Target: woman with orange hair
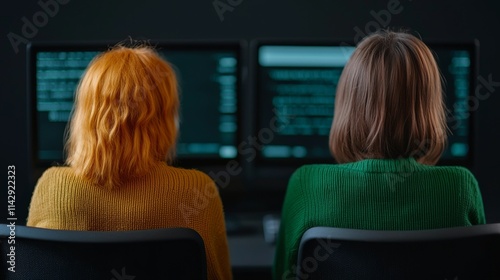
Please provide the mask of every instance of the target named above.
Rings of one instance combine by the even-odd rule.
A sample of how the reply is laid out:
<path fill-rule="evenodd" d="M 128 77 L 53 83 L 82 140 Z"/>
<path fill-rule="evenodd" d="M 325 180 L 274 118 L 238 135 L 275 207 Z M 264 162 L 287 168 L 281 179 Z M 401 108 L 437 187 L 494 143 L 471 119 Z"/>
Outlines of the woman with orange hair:
<path fill-rule="evenodd" d="M 70 122 L 66 166 L 49 168 L 39 179 L 32 198 L 27 226 L 73 230 L 100 230 L 104 231 L 149 229 L 171 227 L 187 227 L 196 230 L 204 240 L 207 257 L 207 267 L 209 279 L 231 279 L 231 272 L 222 205 L 215 183 L 202 172 L 171 167 L 167 163 L 171 162 L 174 156 L 177 135 L 179 100 L 176 77 L 172 67 L 152 49 L 144 46 L 131 48 L 119 46 L 98 56 L 90 63 L 77 89 L 74 111 Z"/>
<path fill-rule="evenodd" d="M 284 204 L 274 266 L 274 279 L 290 279 L 299 272 L 294 270 L 301 237 L 308 228 L 322 226 L 357 229 L 386 230 L 414 230 L 485 224 L 483 204 L 478 184 L 471 172 L 462 167 L 433 166 L 441 155 L 446 143 L 446 121 L 440 73 L 432 53 L 422 41 L 411 35 L 403 32 L 381 31 L 367 37 L 359 44 L 342 72 L 336 91 L 334 116 L 330 134 L 330 149 L 339 164 L 323 165 L 309 165 L 299 168 L 290 179 Z"/>

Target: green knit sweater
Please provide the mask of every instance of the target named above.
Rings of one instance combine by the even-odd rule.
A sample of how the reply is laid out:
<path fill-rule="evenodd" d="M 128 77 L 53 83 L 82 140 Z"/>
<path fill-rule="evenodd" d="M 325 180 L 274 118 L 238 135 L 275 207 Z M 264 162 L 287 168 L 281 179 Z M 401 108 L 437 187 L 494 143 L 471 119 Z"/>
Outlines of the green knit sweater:
<path fill-rule="evenodd" d="M 326 226 L 357 229 L 388 230 L 414 230 L 485 224 L 485 218 L 482 200 L 476 179 L 467 169 L 460 167 L 443 167 L 422 165 L 411 159 L 368 159 L 352 163 L 332 165 L 310 165 L 299 168 L 290 179 L 284 203 L 273 272 L 275 279 L 289 279 L 295 272 L 291 266 L 295 267 L 300 239 L 307 229 L 316 226 Z"/>

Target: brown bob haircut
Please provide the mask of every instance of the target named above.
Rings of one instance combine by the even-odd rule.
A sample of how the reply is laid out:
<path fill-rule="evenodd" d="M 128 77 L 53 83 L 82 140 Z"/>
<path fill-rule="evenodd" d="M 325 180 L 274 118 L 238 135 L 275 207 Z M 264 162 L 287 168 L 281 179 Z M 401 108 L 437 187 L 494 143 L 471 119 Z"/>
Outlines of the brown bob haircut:
<path fill-rule="evenodd" d="M 68 140 L 66 144 L 67 156 L 66 163 L 74 169 L 75 173 L 98 185 L 111 189 L 119 186 L 129 179 L 144 175 L 151 170 L 154 165 L 165 161 L 170 162 L 174 156 L 177 135 L 179 100 L 176 76 L 171 66 L 150 47 L 141 45 L 132 47 L 118 46 L 97 56 L 89 65 L 79 84 L 76 92 L 74 112 L 70 121 Z"/>
<path fill-rule="evenodd" d="M 368 36 L 360 42 L 344 69 L 339 80 L 336 93 L 334 116 L 330 136 L 330 150 L 339 163 L 352 162 L 365 159 L 379 159 L 414 158 L 420 163 L 432 165 L 437 162 L 446 145 L 447 131 L 441 76 L 432 52 L 423 42 L 411 34 L 384 30 Z"/>

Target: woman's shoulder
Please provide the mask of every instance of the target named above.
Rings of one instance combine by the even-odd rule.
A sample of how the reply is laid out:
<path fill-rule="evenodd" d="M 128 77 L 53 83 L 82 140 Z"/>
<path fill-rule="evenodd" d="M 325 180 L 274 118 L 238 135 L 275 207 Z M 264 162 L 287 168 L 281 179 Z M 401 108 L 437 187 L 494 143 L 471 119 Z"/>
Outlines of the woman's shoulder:
<path fill-rule="evenodd" d="M 71 167 L 63 166 L 59 166 L 55 167 L 51 167 L 44 171 L 44 172 L 37 181 L 36 186 L 37 190 L 43 192 L 56 192 L 61 191 L 63 188 L 65 192 L 74 187 L 78 185 L 81 185 L 82 181 L 75 175 L 74 171 Z"/>
<path fill-rule="evenodd" d="M 389 173 L 402 173 L 413 176 L 422 176 L 430 178 L 440 177 L 450 182 L 463 182 L 477 184 L 476 178 L 470 170 L 462 166 L 433 166 L 421 164 L 413 161 L 389 162 L 385 162 L 374 160 L 366 160 L 357 162 L 336 164 L 311 164 L 302 166 L 295 170 L 291 176 L 291 180 L 308 180 L 322 178 L 332 178 L 338 176 L 352 176 L 356 177 L 362 174 L 369 174 L 373 175 L 380 174 L 384 176 Z"/>
<path fill-rule="evenodd" d="M 424 172 L 430 172 L 438 174 L 448 175 L 452 175 L 465 178 L 474 177 L 474 176 L 471 171 L 467 168 L 463 166 L 443 166 L 438 165 L 434 166 L 425 166 Z"/>
<path fill-rule="evenodd" d="M 214 183 L 211 177 L 205 173 L 199 170 L 195 169 L 189 169 L 180 167 L 176 167 L 168 165 L 165 163 L 159 165 L 159 169 L 160 173 L 166 176 L 170 176 L 174 178 L 176 178 L 180 180 L 194 180 L 203 182 L 205 183 L 210 182 Z"/>
<path fill-rule="evenodd" d="M 305 176 L 309 174 L 311 174 L 315 175 L 319 173 L 334 173 L 346 169 L 346 167 L 342 164 L 308 164 L 300 167 L 295 170 L 293 174 L 297 176 L 298 175 Z"/>
<path fill-rule="evenodd" d="M 307 164 L 309 165 L 304 165 L 296 169 L 292 174 L 289 181 L 289 184 L 293 185 L 297 184 L 300 185 L 304 182 L 312 183 L 311 182 L 327 181 L 338 176 L 343 168 L 338 164 Z"/>
<path fill-rule="evenodd" d="M 463 166 L 441 166 L 437 165 L 439 166 L 429 166 L 428 168 L 437 172 L 442 172 L 444 173 L 449 172 L 458 174 L 462 174 L 467 176 L 472 174 L 470 170 Z"/>
<path fill-rule="evenodd" d="M 200 170 L 187 168 L 174 166 L 169 165 L 165 163 L 161 163 L 159 166 L 162 171 L 167 172 L 174 173 L 182 175 L 199 176 L 203 177 L 208 176 Z"/>
<path fill-rule="evenodd" d="M 471 171 L 465 167 L 461 166 L 431 166 L 428 170 L 428 171 L 433 173 L 433 175 L 438 175 L 436 176 L 444 177 L 449 181 L 457 180 L 466 182 L 471 183 L 476 185 L 477 181 L 475 177 Z"/>
<path fill-rule="evenodd" d="M 72 177 L 76 176 L 72 168 L 67 166 L 55 166 L 49 168 L 43 172 L 42 176 L 40 177 L 39 181 L 47 181 L 58 180 L 64 178 Z"/>

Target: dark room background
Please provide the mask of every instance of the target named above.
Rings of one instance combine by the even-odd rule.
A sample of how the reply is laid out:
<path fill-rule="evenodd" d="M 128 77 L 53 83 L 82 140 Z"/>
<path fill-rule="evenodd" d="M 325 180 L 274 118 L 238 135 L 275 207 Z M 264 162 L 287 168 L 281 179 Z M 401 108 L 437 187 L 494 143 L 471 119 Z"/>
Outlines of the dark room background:
<path fill-rule="evenodd" d="M 301 0 L 190 0 L 150 1 L 111 0 L 107 1 L 85 0 L 4 1 L 0 12 L 1 30 L 0 121 L 1 126 L 0 141 L 1 152 L 0 161 L 0 182 L 4 187 L 0 189 L 2 223 L 6 221 L 7 209 L 7 167 L 14 164 L 16 172 L 16 214 L 19 224 L 25 223 L 29 201 L 34 186 L 31 179 L 27 148 L 28 143 L 26 98 L 26 41 L 68 41 L 75 42 L 98 41 L 119 41 L 127 38 L 161 40 L 194 39 L 206 40 L 239 39 L 250 41 L 257 38 L 316 39 L 327 39 L 353 41 L 359 29 L 365 32 L 371 22 L 376 22 L 376 14 L 392 5 L 400 12 L 391 14 L 389 26 L 406 27 L 419 34 L 423 39 L 455 42 L 477 38 L 480 42 L 480 64 L 479 75 L 494 82 L 489 97 L 479 103 L 475 112 L 474 155 L 474 166 L 470 169 L 477 177 L 483 195 L 488 223 L 500 222 L 500 112 L 500 4 L 496 1 L 474 1 L 456 0 L 437 1 L 407 0 L 348 1 L 320 0 L 305 1 Z M 22 37 L 25 20 L 32 21 L 34 15 L 43 10 L 43 4 L 49 2 L 57 3 L 58 7 L 29 37 L 18 42 L 18 51 L 12 45 L 8 34 L 14 33 Z"/>

